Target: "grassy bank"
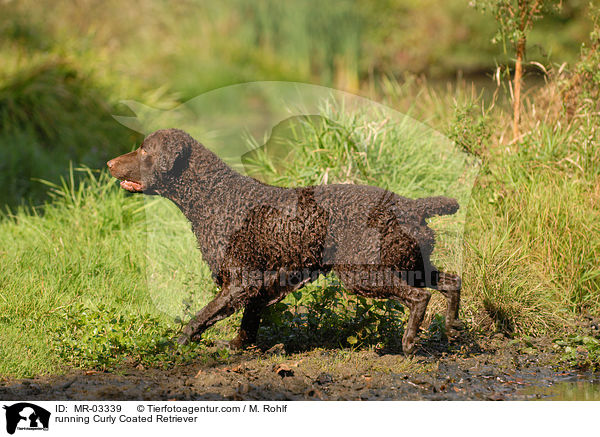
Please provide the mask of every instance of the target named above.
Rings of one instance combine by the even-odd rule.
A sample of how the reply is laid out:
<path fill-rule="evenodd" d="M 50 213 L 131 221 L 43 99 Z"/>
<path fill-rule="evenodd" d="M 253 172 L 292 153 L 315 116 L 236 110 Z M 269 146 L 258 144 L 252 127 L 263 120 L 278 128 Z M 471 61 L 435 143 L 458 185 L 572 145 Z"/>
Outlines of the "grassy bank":
<path fill-rule="evenodd" d="M 4 206 L 0 220 L 0 358 L 0 378 L 57 372 L 70 365 L 108 369 L 121 365 L 167 366 L 195 359 L 226 359 L 225 349 L 208 358 L 205 345 L 178 347 L 172 341 L 184 320 L 217 292 L 186 221 L 169 202 L 127 194 L 104 171 L 71 169 L 69 161 L 102 169 L 105 160 L 128 150 L 142 137 L 113 121 L 111 114 L 130 115 L 117 101 L 130 97 L 152 106 L 171 107 L 205 90 L 244 80 L 299 80 L 359 91 L 415 119 L 391 112 L 343 112 L 323 103 L 321 117 L 295 120 L 280 126 L 264 149 L 261 138 L 249 140 L 244 169 L 261 180 L 284 186 L 342 182 L 377 185 L 410 197 L 448 195 L 460 199 L 460 215 L 431 220 L 440 237 L 435 260 L 445 269 L 462 272 L 464 289 L 461 315 L 471 333 L 501 333 L 509 336 L 550 335 L 559 339 L 556 345 L 576 363 L 582 349 L 598 364 L 598 339 L 572 334 L 581 318 L 600 316 L 600 133 L 599 25 L 573 66 L 549 67 L 542 82 L 525 93 L 521 137 L 510 139 L 509 91 L 489 81 L 485 91 L 460 80 L 443 87 L 405 72 L 411 69 L 441 77 L 463 70 L 487 69 L 506 56 L 485 42 L 492 22 L 458 0 L 439 6 L 439 2 L 391 2 L 385 15 L 374 2 L 363 2 L 365 10 L 354 8 L 351 1 L 322 7 L 322 21 L 313 19 L 313 1 L 277 8 L 269 0 L 252 6 L 232 0 L 225 7 L 202 2 L 193 12 L 158 1 L 135 6 L 87 1 L 80 12 L 66 2 L 57 2 L 52 15 L 26 1 L 1 3 L 0 41 L 0 205 Z M 346 296 L 331 276 L 291 296 L 268 315 L 259 337 L 264 346 L 283 341 L 291 349 L 325 346 L 397 351 L 406 313 L 397 305 Z M 530 60 L 548 60 L 536 44 L 552 34 L 550 45 L 561 61 L 578 58 L 571 40 L 588 40 L 584 6 L 566 5 L 562 12 L 538 22 L 531 36 Z M 425 339 L 443 341 L 443 298 L 435 295 L 426 319 Z M 239 313 L 206 333 L 208 341 L 231 338 L 239 321 Z M 437 28 L 445 37 L 427 33 Z M 340 24 L 330 33 L 332 20 Z"/>
<path fill-rule="evenodd" d="M 445 218 L 431 222 L 441 235 L 437 257 L 443 267 L 464 272 L 463 316 L 470 330 L 518 335 L 551 334 L 560 337 L 570 331 L 569 325 L 583 314 L 600 314 L 600 276 L 596 261 L 600 255 L 598 199 L 599 168 L 594 124 L 577 122 L 561 127 L 538 123 L 521 142 L 509 148 L 496 147 L 492 126 L 504 117 L 501 112 L 488 119 L 479 111 L 459 106 L 447 121 L 450 135 L 463 132 L 455 147 L 447 140 L 439 142 L 402 123 L 377 123 L 361 114 L 323 113 L 323 119 L 303 121 L 283 137 L 289 155 L 273 163 L 282 154 L 263 149 L 251 156 L 246 165 L 256 176 L 280 185 L 346 182 L 375 184 L 412 197 L 441 194 L 467 197 L 460 202 L 467 212 L 464 245 L 454 246 L 455 221 Z M 84 172 L 82 183 L 69 182 L 50 188 L 53 198 L 43 209 L 22 209 L 0 221 L 1 263 L 0 342 L 15 345 L 0 352 L 0 375 L 24 376 L 58 371 L 63 365 L 108 368 L 124 363 L 166 366 L 203 356 L 204 346 L 179 348 L 172 342 L 182 320 L 216 293 L 206 267 L 201 264 L 188 223 L 169 203 L 124 193 L 105 173 Z M 331 277 L 290 297 L 269 316 L 261 333 L 262 342 L 284 342 L 294 348 L 317 346 L 388 347 L 394 350 L 406 315 L 400 307 L 350 296 L 347 301 Z M 458 151 L 461 147 L 476 153 L 483 164 L 470 199 L 461 184 L 462 170 L 474 167 L 472 155 Z M 425 337 L 444 338 L 440 316 L 444 299 L 438 298 L 430 309 Z M 205 336 L 210 340 L 231 338 L 240 316 L 219 324 Z M 459 248 L 464 252 L 463 266 L 451 264 Z M 473 136 L 465 135 L 462 128 L 480 126 Z M 444 102 L 439 99 L 433 107 L 444 108 Z"/>

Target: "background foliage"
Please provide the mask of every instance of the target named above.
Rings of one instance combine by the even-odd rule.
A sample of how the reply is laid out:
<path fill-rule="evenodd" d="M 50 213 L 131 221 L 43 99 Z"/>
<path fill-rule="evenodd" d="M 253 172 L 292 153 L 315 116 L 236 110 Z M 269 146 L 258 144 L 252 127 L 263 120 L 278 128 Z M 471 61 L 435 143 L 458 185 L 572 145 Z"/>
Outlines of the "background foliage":
<path fill-rule="evenodd" d="M 510 91 L 505 76 L 495 74 L 497 65 L 512 65 L 511 55 L 490 42 L 498 30 L 492 15 L 483 14 L 463 0 L 306 1 L 183 1 L 175 4 L 160 0 L 128 2 L 85 0 L 76 1 L 0 1 L 0 201 L 4 212 L 0 219 L 0 343 L 12 346 L 0 348 L 0 376 L 27 376 L 58 371 L 66 365 L 107 368 L 123 365 L 171 365 L 193 359 L 227 359 L 224 349 L 209 358 L 204 345 L 234 336 L 239 314 L 208 331 L 205 344 L 193 348 L 178 348 L 171 342 L 181 323 L 156 310 L 146 283 L 147 230 L 142 199 L 125 193 L 102 169 L 106 160 L 135 146 L 142 138 L 116 122 L 111 114 L 131 115 L 118 101 L 132 99 L 166 109 L 213 88 L 248 80 L 296 80 L 331 86 L 369 96 L 434 127 L 483 164 L 469 207 L 464 248 L 462 316 L 471 332 L 555 336 L 571 362 L 578 360 L 577 350 L 586 347 L 585 366 L 598 367 L 597 338 L 575 333 L 579 318 L 600 316 L 600 170 L 598 98 L 600 72 L 598 15 L 585 0 L 569 0 L 536 22 L 528 38 L 521 135 L 515 142 L 510 135 Z M 266 345 L 284 341 L 291 349 L 312 346 L 394 348 L 405 315 L 402 309 L 382 302 L 342 298 L 343 291 L 324 281 L 292 297 L 268 316 L 259 340 Z M 298 142 L 294 160 L 281 167 L 258 161 L 256 176 L 284 186 L 338 180 L 382 185 L 402 192 L 402 165 L 389 138 L 364 155 L 342 139 L 338 126 L 330 125 L 315 142 Z M 206 268 L 193 270 L 175 258 L 169 260 L 189 282 L 189 301 L 182 302 L 182 317 L 215 294 Z M 443 341 L 442 299 L 437 296 L 428 314 L 426 338 Z M 352 116 L 342 124 L 345 130 L 367 131 L 373 127 Z M 175 225 L 187 226 L 180 216 L 168 215 Z"/>

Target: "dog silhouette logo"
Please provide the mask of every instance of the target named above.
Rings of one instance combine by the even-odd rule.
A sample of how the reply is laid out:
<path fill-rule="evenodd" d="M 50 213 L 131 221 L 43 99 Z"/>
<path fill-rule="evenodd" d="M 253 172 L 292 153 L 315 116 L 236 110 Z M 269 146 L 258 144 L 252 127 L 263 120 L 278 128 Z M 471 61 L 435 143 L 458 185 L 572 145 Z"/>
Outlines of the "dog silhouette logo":
<path fill-rule="evenodd" d="M 22 430 L 48 430 L 50 417 L 51 413 L 43 408 L 31 403 L 21 402 L 23 403 L 17 403 L 10 406 L 2 406 L 6 411 L 6 429 L 9 434 L 14 434 L 17 429 Z"/>

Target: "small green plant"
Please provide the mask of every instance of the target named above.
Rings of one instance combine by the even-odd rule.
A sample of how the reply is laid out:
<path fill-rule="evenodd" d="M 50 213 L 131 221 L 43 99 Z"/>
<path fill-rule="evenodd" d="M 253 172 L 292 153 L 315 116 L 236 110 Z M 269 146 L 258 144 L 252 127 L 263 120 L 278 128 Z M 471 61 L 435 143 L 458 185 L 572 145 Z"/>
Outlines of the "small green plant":
<path fill-rule="evenodd" d="M 555 340 L 554 343 L 562 354 L 562 361 L 567 363 L 571 366 L 583 370 L 587 370 L 596 371 L 600 370 L 600 339 L 595 337 L 575 334 L 567 337 Z"/>
<path fill-rule="evenodd" d="M 435 342 L 439 342 L 447 339 L 446 333 L 445 322 L 445 317 L 439 314 L 435 314 L 432 319 L 430 324 L 427 330 L 429 339 Z"/>
<path fill-rule="evenodd" d="M 62 312 L 67 323 L 55 332 L 55 340 L 61 358 L 78 367 L 107 370 L 122 365 L 139 365 L 164 368 L 191 361 L 199 356 L 202 350 L 198 345 L 179 346 L 173 339 L 177 333 L 174 328 L 152 315 L 120 314 L 116 309 L 103 305 L 91 309 L 79 303 Z"/>
<path fill-rule="evenodd" d="M 365 347 L 401 351 L 401 339 L 403 331 L 403 325 L 406 319 L 403 306 L 398 301 L 369 299 L 359 296 L 347 294 L 333 277 L 327 277 L 322 286 L 311 286 L 306 288 L 302 294 L 298 293 L 270 308 L 264 319 L 260 332 L 260 341 L 269 344 L 281 342 L 285 344 L 288 351 L 302 350 L 313 347 L 349 347 L 356 349 Z"/>

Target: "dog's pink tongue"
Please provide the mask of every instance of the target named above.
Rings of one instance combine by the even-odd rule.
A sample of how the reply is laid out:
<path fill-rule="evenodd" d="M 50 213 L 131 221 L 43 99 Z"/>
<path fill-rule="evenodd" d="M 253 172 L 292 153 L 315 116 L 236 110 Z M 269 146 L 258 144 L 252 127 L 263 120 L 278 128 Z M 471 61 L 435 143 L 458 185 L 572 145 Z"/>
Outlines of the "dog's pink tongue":
<path fill-rule="evenodd" d="M 142 191 L 142 184 L 138 183 L 132 181 L 124 180 L 120 182 L 121 187 L 131 192 L 137 192 Z"/>

